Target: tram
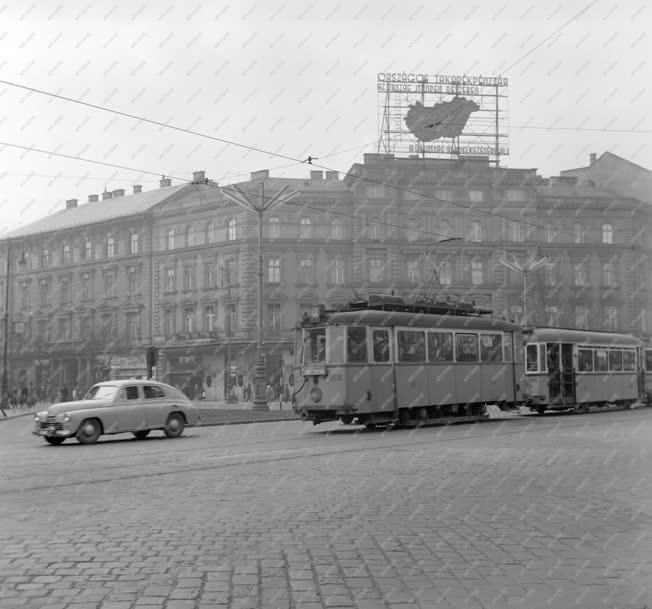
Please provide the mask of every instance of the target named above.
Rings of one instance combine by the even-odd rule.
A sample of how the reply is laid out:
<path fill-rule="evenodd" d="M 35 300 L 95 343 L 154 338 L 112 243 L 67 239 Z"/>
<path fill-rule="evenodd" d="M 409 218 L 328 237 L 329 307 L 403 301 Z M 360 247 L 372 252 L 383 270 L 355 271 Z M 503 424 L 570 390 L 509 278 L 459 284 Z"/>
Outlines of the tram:
<path fill-rule="evenodd" d="M 503 409 L 528 406 L 541 415 L 550 409 L 586 412 L 592 406 L 628 406 L 646 398 L 652 396 L 652 349 L 645 351 L 642 341 L 630 335 L 556 328 L 526 328 L 490 317 L 491 311 L 464 303 L 407 302 L 396 296 L 371 295 L 366 299 L 355 300 L 342 310 L 326 310 L 324 306 L 314 307 L 296 327 L 293 408 L 303 419 L 317 424 L 338 419 L 347 424 L 415 426 L 425 424 L 445 424 L 478 421 L 488 418 L 486 406 L 494 403 Z"/>
<path fill-rule="evenodd" d="M 390 424 L 403 425 L 468 422 L 487 418 L 486 404 L 509 404 L 520 401 L 519 370 L 523 370 L 522 350 L 517 348 L 522 342 L 521 329 L 517 325 L 483 316 L 491 312 L 465 303 L 405 303 L 401 297 L 371 295 L 368 299 L 352 302 L 344 311 L 326 311 L 323 306 L 314 309 L 298 326 L 295 335 L 295 377 L 300 383 L 293 396 L 293 408 L 305 420 L 311 420 L 314 424 L 339 419 L 344 423 L 356 422 L 371 427 Z"/>
<path fill-rule="evenodd" d="M 645 362 L 645 388 L 646 400 L 648 405 L 652 405 L 652 348 L 648 348 L 644 350 Z"/>

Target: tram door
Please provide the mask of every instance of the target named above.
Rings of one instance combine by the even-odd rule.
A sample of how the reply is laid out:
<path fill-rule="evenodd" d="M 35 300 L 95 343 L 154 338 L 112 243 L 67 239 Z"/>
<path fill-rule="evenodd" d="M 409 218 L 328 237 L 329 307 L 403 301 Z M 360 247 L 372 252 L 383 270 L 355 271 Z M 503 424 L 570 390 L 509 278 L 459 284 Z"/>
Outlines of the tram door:
<path fill-rule="evenodd" d="M 547 343 L 547 360 L 548 376 L 549 380 L 548 385 L 550 402 L 574 402 L 575 398 L 575 372 L 573 366 L 573 344 Z"/>
<path fill-rule="evenodd" d="M 546 347 L 547 355 L 548 385 L 550 403 L 558 401 L 562 392 L 560 350 L 560 345 L 557 343 L 547 343 Z"/>
<path fill-rule="evenodd" d="M 566 399 L 571 401 L 574 403 L 576 399 L 576 376 L 573 361 L 573 344 L 561 344 L 561 386 L 562 396 Z"/>

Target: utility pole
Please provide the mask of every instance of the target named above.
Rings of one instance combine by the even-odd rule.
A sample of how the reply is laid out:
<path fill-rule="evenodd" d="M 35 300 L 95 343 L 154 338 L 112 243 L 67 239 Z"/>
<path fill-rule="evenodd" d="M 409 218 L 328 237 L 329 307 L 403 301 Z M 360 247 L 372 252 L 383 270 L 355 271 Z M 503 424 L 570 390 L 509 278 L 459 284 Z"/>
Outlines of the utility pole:
<path fill-rule="evenodd" d="M 231 286 L 230 269 L 231 259 L 227 259 L 225 266 L 221 267 L 222 273 L 222 286 L 224 289 L 224 276 L 226 271 L 227 301 L 225 309 L 225 317 L 227 336 L 227 364 L 226 369 L 227 373 L 226 380 L 226 392 L 225 401 L 228 403 L 234 402 L 231 393 L 231 335 L 232 331 L 231 314 L 231 295 L 230 284 Z"/>
<path fill-rule="evenodd" d="M 542 258 L 523 265 L 519 264 L 515 257 L 513 257 L 513 261 L 509 261 L 503 258 L 499 258 L 499 262 L 508 268 L 522 274 L 523 278 L 523 292 L 522 296 L 523 316 L 523 327 L 527 327 L 527 295 L 528 285 L 527 281 L 528 273 L 532 272 L 551 262 L 550 258 L 546 256 Z"/>
<path fill-rule="evenodd" d="M 229 187 L 224 187 L 220 189 L 225 197 L 242 207 L 257 214 L 258 226 L 258 284 L 257 307 L 258 311 L 256 361 L 254 371 L 254 410 L 269 410 L 266 392 L 267 381 L 264 348 L 263 321 L 264 309 L 263 302 L 264 298 L 263 243 L 263 224 L 264 212 L 268 211 L 278 205 L 283 204 L 300 194 L 299 191 L 291 191 L 287 184 L 265 202 L 264 181 L 261 181 L 258 186 L 258 195 L 256 201 L 236 185 Z"/>

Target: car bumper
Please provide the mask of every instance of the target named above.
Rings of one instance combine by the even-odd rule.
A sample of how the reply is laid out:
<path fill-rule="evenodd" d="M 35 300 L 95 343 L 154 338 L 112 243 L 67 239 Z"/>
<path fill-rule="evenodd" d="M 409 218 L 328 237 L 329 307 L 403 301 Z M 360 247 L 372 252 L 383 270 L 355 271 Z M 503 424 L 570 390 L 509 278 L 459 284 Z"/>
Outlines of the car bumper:
<path fill-rule="evenodd" d="M 40 429 L 36 429 L 32 431 L 32 435 L 51 437 L 69 437 L 75 434 L 73 431 L 64 429 L 65 430 L 57 430 L 49 428 L 44 428 Z"/>

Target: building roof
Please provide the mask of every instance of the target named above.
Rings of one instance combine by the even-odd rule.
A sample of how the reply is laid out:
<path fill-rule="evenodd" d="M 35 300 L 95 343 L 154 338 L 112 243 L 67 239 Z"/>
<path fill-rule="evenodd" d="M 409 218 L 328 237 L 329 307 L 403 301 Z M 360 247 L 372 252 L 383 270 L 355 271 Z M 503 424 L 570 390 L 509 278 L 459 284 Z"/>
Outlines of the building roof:
<path fill-rule="evenodd" d="M 565 197 L 600 197 L 614 199 L 614 194 L 586 184 L 550 184 L 548 185 L 540 185 L 536 187 L 536 192 L 538 196 Z M 618 197 L 621 198 L 628 198 L 626 197 Z"/>
<path fill-rule="evenodd" d="M 25 237 L 38 234 L 58 231 L 72 228 L 135 215 L 142 213 L 181 191 L 187 184 L 160 188 L 126 196 L 121 196 L 84 204 L 70 209 L 64 209 L 19 228 L 4 235 L 2 239 Z"/>

